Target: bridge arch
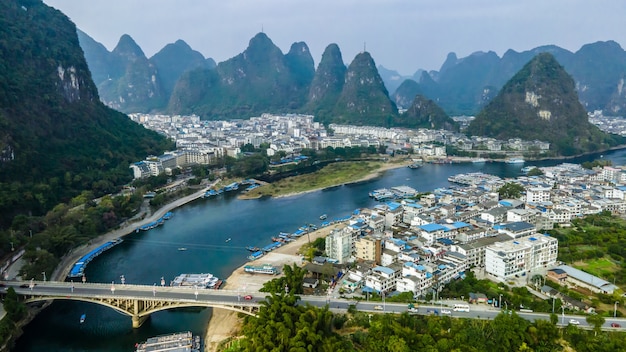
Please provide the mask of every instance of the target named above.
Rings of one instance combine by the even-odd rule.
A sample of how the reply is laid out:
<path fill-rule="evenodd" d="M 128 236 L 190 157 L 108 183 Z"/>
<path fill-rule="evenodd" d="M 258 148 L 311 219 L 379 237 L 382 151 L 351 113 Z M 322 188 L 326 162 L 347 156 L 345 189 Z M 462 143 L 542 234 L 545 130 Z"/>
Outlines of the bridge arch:
<path fill-rule="evenodd" d="M 106 297 L 101 296 L 97 297 L 63 296 L 41 296 L 33 295 L 25 299 L 23 303 L 30 303 L 53 300 L 68 300 L 79 301 L 97 304 L 113 309 L 119 313 L 131 317 L 133 328 L 138 328 L 153 313 L 160 311 L 179 308 L 196 307 L 216 308 L 225 309 L 252 316 L 256 316 L 260 306 L 257 304 L 239 304 L 223 302 L 213 302 L 189 300 L 177 300 L 158 298 L 150 299 L 146 298 L 126 297 L 118 297 L 114 296 Z"/>

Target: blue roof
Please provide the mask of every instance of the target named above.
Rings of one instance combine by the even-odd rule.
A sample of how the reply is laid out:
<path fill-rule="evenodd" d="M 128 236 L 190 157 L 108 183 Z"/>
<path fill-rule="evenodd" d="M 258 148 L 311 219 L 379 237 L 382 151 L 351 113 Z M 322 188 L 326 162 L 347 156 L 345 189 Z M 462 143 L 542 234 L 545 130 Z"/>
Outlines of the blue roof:
<path fill-rule="evenodd" d="M 400 203 L 396 202 L 387 202 L 386 205 L 391 209 L 389 210 L 394 210 L 400 207 L 401 205 Z"/>
<path fill-rule="evenodd" d="M 374 271 L 379 271 L 384 273 L 388 275 L 393 275 L 394 271 L 394 270 L 387 267 L 382 266 L 378 266 L 372 269 Z"/>
<path fill-rule="evenodd" d="M 464 222 L 458 221 L 459 222 L 454 222 L 453 224 L 455 228 L 460 228 L 467 227 L 471 226 L 469 224 Z"/>
<path fill-rule="evenodd" d="M 425 231 L 430 232 L 440 231 L 441 230 L 445 231 L 449 230 L 445 227 L 439 224 L 433 223 L 429 223 L 431 224 L 425 224 L 418 227 Z"/>
<path fill-rule="evenodd" d="M 454 242 L 450 239 L 444 238 L 441 238 L 437 239 L 437 241 L 445 245 L 452 245 Z"/>

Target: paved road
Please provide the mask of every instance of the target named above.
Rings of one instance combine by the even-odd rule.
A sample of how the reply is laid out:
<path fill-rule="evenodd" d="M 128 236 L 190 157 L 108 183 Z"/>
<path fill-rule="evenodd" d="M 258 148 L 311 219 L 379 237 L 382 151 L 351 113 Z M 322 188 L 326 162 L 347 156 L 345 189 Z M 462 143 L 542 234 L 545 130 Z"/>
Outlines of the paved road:
<path fill-rule="evenodd" d="M 182 287 L 93 283 L 81 283 L 29 281 L 25 282 L 11 281 L 1 281 L 0 285 L 4 285 L 3 289 L 12 285 L 18 294 L 29 295 L 61 296 L 68 299 L 83 297 L 120 297 L 144 299 L 160 299 L 189 302 L 197 301 L 201 305 L 220 304 L 232 304 L 256 306 L 265 299 L 266 293 L 255 291 L 235 291 L 227 290 L 195 289 L 191 287 Z M 407 304 L 381 302 L 377 301 L 356 301 L 351 299 L 335 298 L 331 296 L 317 296 L 301 295 L 301 301 L 320 308 L 328 305 L 331 310 L 337 312 L 346 312 L 352 304 L 360 311 L 375 313 L 402 313 L 407 311 Z M 450 310 L 450 317 L 481 319 L 492 319 L 502 312 L 499 309 L 484 305 L 470 305 L 471 312 L 456 312 L 442 302 L 438 305 L 420 305 L 416 314 L 423 315 L 441 315 L 442 309 Z M 591 328 L 587 323 L 585 317 L 580 315 L 558 314 L 559 320 L 558 325 L 565 326 L 573 319 L 579 322 L 579 328 Z M 521 317 L 530 321 L 550 319 L 550 314 L 543 313 L 515 312 Z M 626 318 L 607 318 L 603 328 L 610 330 L 618 330 L 610 326 L 613 322 L 622 326 L 619 330 L 626 328 Z M 251 296 L 251 300 L 246 300 L 245 296 Z"/>

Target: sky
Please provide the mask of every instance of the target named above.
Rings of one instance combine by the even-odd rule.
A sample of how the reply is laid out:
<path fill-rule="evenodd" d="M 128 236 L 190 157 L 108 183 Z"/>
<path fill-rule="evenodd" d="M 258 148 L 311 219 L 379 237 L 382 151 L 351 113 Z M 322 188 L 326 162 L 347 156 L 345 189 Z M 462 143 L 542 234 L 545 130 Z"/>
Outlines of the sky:
<path fill-rule="evenodd" d="M 439 70 L 449 52 L 455 52 L 460 59 L 477 51 L 494 51 L 501 57 L 506 50 L 526 51 L 538 46 L 552 44 L 574 52 L 585 44 L 601 41 L 614 40 L 624 48 L 626 37 L 623 20 L 626 16 L 626 1 L 619 0 L 349 0 L 88 0 L 43 0 L 46 4 L 64 12 L 81 30 L 112 51 L 122 34 L 129 34 L 149 58 L 166 45 L 181 38 L 194 49 L 219 63 L 237 55 L 245 50 L 251 37 L 262 31 L 286 54 L 293 42 L 307 43 L 316 66 L 328 44 L 336 43 L 341 50 L 344 62 L 348 64 L 365 48 L 372 56 L 377 65 L 396 70 L 403 75 L 411 75 L 419 69 Z"/>

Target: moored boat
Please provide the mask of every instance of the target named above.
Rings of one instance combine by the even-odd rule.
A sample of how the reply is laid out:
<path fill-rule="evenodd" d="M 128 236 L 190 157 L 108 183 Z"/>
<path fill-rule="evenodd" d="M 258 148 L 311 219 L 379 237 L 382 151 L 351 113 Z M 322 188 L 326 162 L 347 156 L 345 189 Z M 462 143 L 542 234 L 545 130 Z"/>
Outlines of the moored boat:
<path fill-rule="evenodd" d="M 219 278 L 209 273 L 203 273 L 199 274 L 182 274 L 178 276 L 171 282 L 171 286 L 180 287 L 186 287 L 209 288 L 213 288 L 219 279 Z"/>
<path fill-rule="evenodd" d="M 319 218 L 320 220 L 324 220 L 327 219 L 327 214 L 322 214 Z"/>
<path fill-rule="evenodd" d="M 80 318 L 80 322 L 81 324 L 85 322 L 86 318 L 86 314 L 82 314 Z"/>
<path fill-rule="evenodd" d="M 510 158 L 505 161 L 505 163 L 510 164 L 516 164 L 523 163 L 526 161 L 522 158 Z"/>
<path fill-rule="evenodd" d="M 195 336 L 190 332 L 184 332 L 180 333 L 177 333 L 152 337 L 143 342 L 135 344 L 136 352 L 146 352 L 150 351 L 154 352 L 161 351 L 180 351 L 199 352 L 201 349 L 201 341 L 199 336 Z"/>

